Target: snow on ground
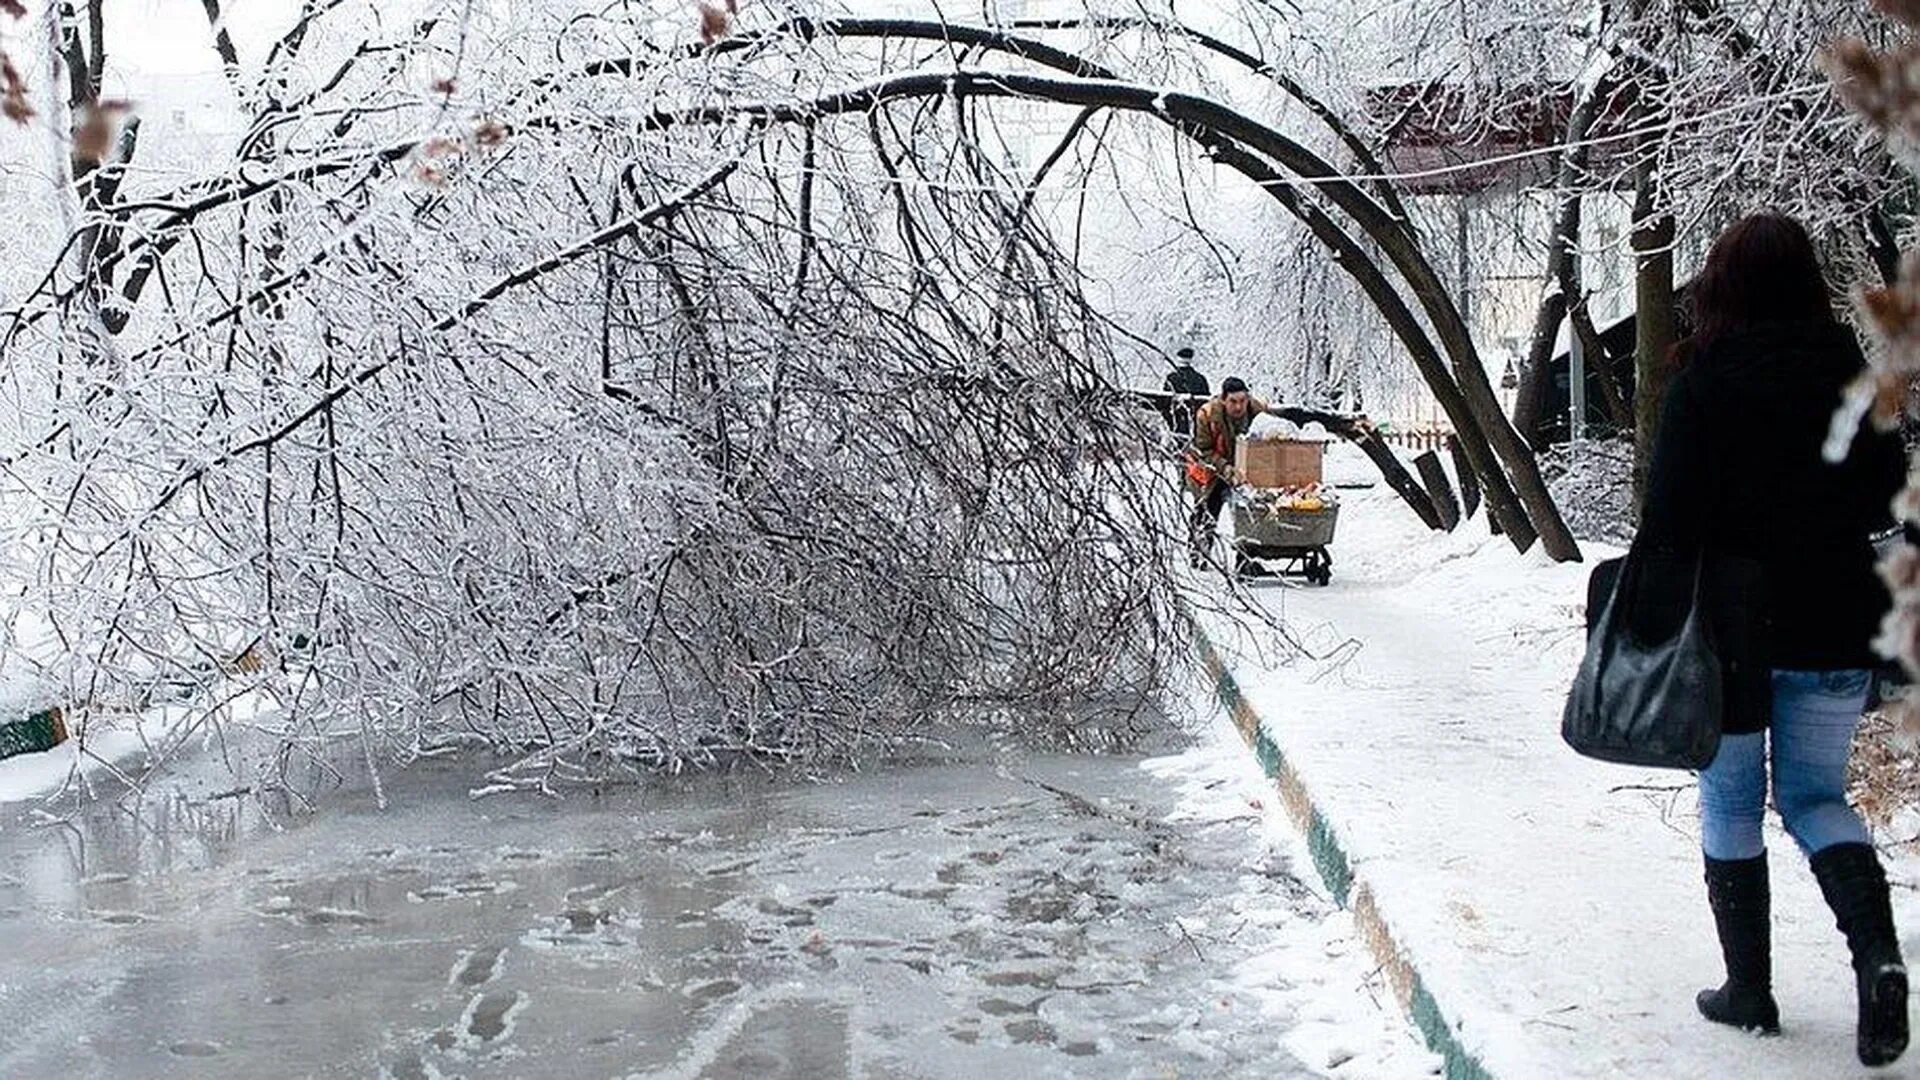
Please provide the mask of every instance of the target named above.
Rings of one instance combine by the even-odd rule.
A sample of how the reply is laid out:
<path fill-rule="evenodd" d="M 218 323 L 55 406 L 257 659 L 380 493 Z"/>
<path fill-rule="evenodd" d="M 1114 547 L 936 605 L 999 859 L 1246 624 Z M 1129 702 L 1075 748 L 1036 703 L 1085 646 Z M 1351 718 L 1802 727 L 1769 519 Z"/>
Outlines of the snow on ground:
<path fill-rule="evenodd" d="M 1261 901 L 1259 891 L 1216 899 L 1213 909 L 1222 915 L 1181 921 L 1185 929 L 1231 930 L 1227 924 L 1264 926 L 1274 938 L 1266 947 L 1249 951 L 1225 981 L 1232 991 L 1260 1002 L 1260 1014 L 1285 1033 L 1283 1043 L 1296 1059 L 1325 1074 L 1373 1077 L 1431 1075 L 1439 1059 L 1418 1049 L 1417 1040 L 1398 1016 L 1392 996 L 1360 942 L 1352 918 L 1322 893 L 1316 880 L 1291 893 L 1289 908 L 1310 918 L 1293 918 Z M 1206 744 L 1181 755 L 1147 760 L 1142 766 L 1182 798 L 1166 821 L 1183 832 L 1250 818 L 1259 822 L 1264 839 L 1252 849 L 1292 867 L 1311 867 L 1311 856 L 1272 798 L 1270 784 L 1229 725 L 1217 722 Z"/>
<path fill-rule="evenodd" d="M 190 701 L 151 706 L 140 712 L 97 710 L 77 723 L 69 715 L 70 739 L 51 750 L 0 759 L 0 805 L 43 798 L 59 792 L 74 779 L 126 767 L 153 750 L 153 744 L 175 742 L 200 717 Z M 0 723 L 16 722 L 62 702 L 60 671 L 64 661 L 57 629 L 44 617 L 23 608 L 0 614 L 11 621 L 0 623 Z M 270 716 L 276 707 L 261 695 L 250 691 L 236 694 L 222 704 L 219 712 L 225 723 L 245 725 Z M 207 707 L 211 693 L 232 694 L 234 689 L 210 682 L 197 705 Z M 202 724 L 203 737 L 213 729 Z"/>
<path fill-rule="evenodd" d="M 131 717 L 114 726 L 96 724 L 80 738 L 73 738 L 49 751 L 23 754 L 0 760 L 0 805 L 52 795 L 73 779 L 125 762 L 142 752 L 146 745 L 140 730 L 145 721 Z M 51 624 L 28 612 L 15 610 L 8 621 L 0 626 L 0 723 L 11 723 L 58 703 L 58 695 L 46 673 L 58 655 L 57 637 Z M 167 710 L 154 710 L 153 719 L 163 722 Z"/>
<path fill-rule="evenodd" d="M 26 753 L 0 760 L 0 810 L 11 804 L 47 799 L 63 792 L 77 780 L 88 780 L 118 772 L 138 771 L 144 758 L 157 753 L 162 757 L 179 750 L 192 757 L 209 742 L 219 741 L 276 714 L 277 707 L 259 693 L 244 692 L 221 704 L 218 724 L 206 720 L 205 703 L 156 706 L 139 713 L 97 713 L 81 730 L 71 730 L 69 739 L 47 751 Z M 0 720 L 14 720 L 48 705 L 45 697 L 20 698 L 26 706 L 0 710 Z"/>
<path fill-rule="evenodd" d="M 0 612 L 0 723 L 12 720 L 48 706 L 54 697 L 45 671 L 58 653 L 57 637 L 52 626 L 43 619 L 24 611 Z"/>
<path fill-rule="evenodd" d="M 91 733 L 85 740 L 70 739 L 49 751 L 17 755 L 0 761 L 0 805 L 41 798 L 55 793 L 77 776 L 91 775 L 111 766 L 129 762 L 145 751 L 145 744 L 138 730 L 108 730 Z"/>
<path fill-rule="evenodd" d="M 1694 1013 L 1693 994 L 1723 974 L 1703 891 L 1691 776 L 1592 762 L 1568 751 L 1557 735 L 1562 701 L 1583 647 L 1584 565 L 1553 565 L 1537 552 L 1521 555 L 1477 518 L 1450 535 L 1429 533 L 1384 486 L 1344 499 L 1329 588 L 1261 584 L 1260 601 L 1320 658 L 1280 662 L 1268 630 L 1214 616 L 1210 632 L 1232 661 L 1242 690 L 1330 823 L 1444 1012 L 1461 1026 L 1462 1040 L 1497 1077 L 1830 1077 L 1853 1074 L 1853 989 L 1844 946 L 1801 858 L 1772 820 L 1777 990 L 1786 1033 L 1766 1041 L 1707 1024 Z M 1891 867 L 1909 956 L 1920 943 L 1919 864 L 1906 860 Z M 1920 1076 L 1920 1051 L 1880 1076 Z M 1589 544 L 1589 562 L 1615 551 Z"/>

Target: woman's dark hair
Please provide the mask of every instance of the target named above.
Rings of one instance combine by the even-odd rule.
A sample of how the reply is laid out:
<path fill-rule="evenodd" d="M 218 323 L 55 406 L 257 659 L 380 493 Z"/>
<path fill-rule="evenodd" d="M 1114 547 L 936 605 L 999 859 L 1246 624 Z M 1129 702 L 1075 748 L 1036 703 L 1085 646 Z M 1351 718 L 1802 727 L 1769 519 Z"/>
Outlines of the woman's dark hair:
<path fill-rule="evenodd" d="M 1693 334 L 1677 349 L 1682 360 L 1726 334 L 1758 323 L 1833 321 L 1830 293 L 1812 242 L 1805 228 L 1791 217 L 1766 211 L 1745 217 L 1728 227 L 1714 242 L 1703 267 L 1689 287 Z"/>

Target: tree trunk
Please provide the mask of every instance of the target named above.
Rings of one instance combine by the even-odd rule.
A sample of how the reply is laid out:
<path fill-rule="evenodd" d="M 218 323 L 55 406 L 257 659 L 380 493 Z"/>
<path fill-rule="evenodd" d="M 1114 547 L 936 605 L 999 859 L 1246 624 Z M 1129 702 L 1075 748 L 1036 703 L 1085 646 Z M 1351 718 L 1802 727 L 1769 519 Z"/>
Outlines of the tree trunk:
<path fill-rule="evenodd" d="M 1547 403 L 1555 344 L 1566 313 L 1566 300 L 1559 284 L 1557 273 L 1550 264 L 1548 291 L 1537 308 L 1527 353 L 1519 365 L 1513 419 L 1516 429 L 1537 452 L 1546 450 L 1551 442 L 1547 432 Z"/>
<path fill-rule="evenodd" d="M 1539 537 L 1527 510 L 1502 470 L 1496 451 L 1489 440 L 1482 414 L 1448 373 L 1445 362 L 1411 310 L 1365 251 L 1313 203 L 1304 201 L 1286 184 L 1264 183 L 1269 193 L 1289 207 L 1336 254 L 1336 260 L 1361 286 L 1405 346 L 1459 436 L 1465 453 L 1482 479 L 1492 516 L 1501 520 L 1505 534 L 1523 552 Z M 1496 419 L 1503 427 L 1507 422 L 1496 406 Z M 1243 173 L 1255 166 L 1253 161 L 1242 162 Z M 1441 520 L 1437 514 L 1430 521 L 1437 529 Z M 1221 160 L 1230 160 L 1231 154 L 1221 153 Z"/>
<path fill-rule="evenodd" d="M 1475 474 L 1464 454 L 1457 436 L 1448 436 L 1446 443 L 1449 453 L 1453 460 L 1460 490 L 1463 517 L 1471 518 L 1477 511 L 1480 503 L 1480 492 Z"/>
<path fill-rule="evenodd" d="M 1440 458 L 1436 452 L 1429 450 L 1419 455 L 1415 460 L 1414 464 L 1440 514 L 1442 524 L 1446 531 L 1452 531 L 1460 522 L 1460 509 Z"/>
<path fill-rule="evenodd" d="M 1580 561 L 1579 546 L 1551 499 L 1532 451 L 1517 434 L 1500 405 L 1467 330 L 1449 296 L 1409 235 L 1402 230 L 1382 237 L 1363 219 L 1360 224 L 1380 246 L 1411 286 L 1451 361 L 1451 368 L 1470 413 L 1512 478 L 1512 486 L 1548 554 L 1557 561 Z M 1533 539 L 1516 535 L 1508 521 L 1507 534 L 1523 551 Z M 1490 479 L 1482 469 L 1482 480 Z"/>
<path fill-rule="evenodd" d="M 1589 357 L 1605 371 L 1604 353 L 1586 315 L 1579 275 L 1574 272 L 1574 255 L 1580 240 L 1582 214 L 1582 184 L 1587 180 L 1588 136 L 1604 103 L 1611 99 L 1619 84 L 1611 74 L 1596 81 L 1574 104 L 1566 129 L 1565 146 L 1557 164 L 1555 186 L 1561 198 L 1549 238 L 1546 291 L 1537 310 L 1528 354 L 1519 371 L 1514 420 L 1516 429 L 1535 449 L 1544 450 L 1548 444 L 1546 402 L 1557 333 L 1572 304 L 1581 315 L 1572 332 L 1582 333 Z M 1631 423 L 1623 396 L 1610 378 L 1604 381 L 1610 413 L 1623 428 Z"/>
<path fill-rule="evenodd" d="M 1635 221 L 1632 239 L 1636 269 L 1636 353 L 1635 452 L 1633 475 L 1635 518 L 1643 502 L 1660 413 L 1671 371 L 1670 354 L 1676 337 L 1676 308 L 1672 246 L 1675 236 L 1675 222 L 1660 187 L 1656 162 L 1648 158 L 1637 168 L 1635 180 Z"/>
<path fill-rule="evenodd" d="M 1634 423 L 1632 409 L 1612 368 L 1612 361 L 1592 320 L 1578 258 L 1570 256 L 1561 261 L 1560 269 L 1562 294 L 1572 335 L 1578 335 L 1586 361 L 1586 369 L 1595 375 L 1600 386 L 1604 406 L 1611 421 L 1619 430 L 1631 429 Z M 1569 201 L 1575 208 L 1576 229 L 1574 235 L 1578 234 L 1580 198 L 1577 194 Z M 1581 417 L 1582 428 L 1586 417 Z"/>

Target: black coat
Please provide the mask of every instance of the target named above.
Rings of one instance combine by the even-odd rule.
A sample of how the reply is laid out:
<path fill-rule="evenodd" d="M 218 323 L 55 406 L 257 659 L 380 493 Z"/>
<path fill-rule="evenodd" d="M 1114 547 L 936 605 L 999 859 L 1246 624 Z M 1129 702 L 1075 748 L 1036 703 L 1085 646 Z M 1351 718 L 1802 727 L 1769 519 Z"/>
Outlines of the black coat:
<path fill-rule="evenodd" d="M 1204 398 L 1210 396 L 1209 380 L 1189 363 L 1182 363 L 1169 372 L 1164 383 L 1165 389 L 1169 392 Z"/>
<path fill-rule="evenodd" d="M 1742 565 L 1737 587 L 1716 589 L 1713 621 L 1735 656 L 1750 656 L 1762 669 L 1825 670 L 1878 666 L 1870 644 L 1891 601 L 1876 572 L 1870 535 L 1893 525 L 1890 501 L 1905 479 L 1905 456 L 1897 437 L 1862 427 L 1841 464 L 1826 463 L 1821 451 L 1844 387 L 1865 364 L 1852 332 L 1834 323 L 1777 323 L 1729 334 L 1699 350 L 1673 379 L 1665 398 L 1637 547 L 1686 563 L 1703 550 L 1715 561 Z M 1765 715 L 1728 718 L 1727 732 L 1758 731 L 1766 723 Z"/>
<path fill-rule="evenodd" d="M 1202 401 L 1211 395 L 1208 379 L 1188 362 L 1182 362 L 1166 375 L 1163 386 L 1169 395 L 1185 395 Z M 1162 412 L 1170 428 L 1182 434 L 1190 433 L 1192 416 L 1199 404 L 1167 398 Z"/>

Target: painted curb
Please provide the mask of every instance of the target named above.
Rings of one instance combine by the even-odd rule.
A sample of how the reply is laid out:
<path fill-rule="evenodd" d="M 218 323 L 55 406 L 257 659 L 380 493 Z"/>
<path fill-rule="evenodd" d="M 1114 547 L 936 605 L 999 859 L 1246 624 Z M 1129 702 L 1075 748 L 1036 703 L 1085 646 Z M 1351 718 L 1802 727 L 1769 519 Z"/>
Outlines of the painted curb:
<path fill-rule="evenodd" d="M 49 751 L 69 738 L 63 711 L 56 707 L 31 712 L 16 721 L 0 722 L 0 761 L 22 754 Z"/>
<path fill-rule="evenodd" d="M 1415 967 L 1414 961 L 1394 938 L 1367 882 L 1356 878 L 1350 861 L 1325 815 L 1316 806 L 1306 785 L 1264 728 L 1261 719 L 1246 700 L 1224 658 L 1204 630 L 1195 627 L 1200 659 L 1233 723 L 1253 751 L 1265 775 L 1272 779 L 1288 815 L 1305 836 L 1314 866 L 1336 902 L 1350 911 L 1365 943 L 1389 981 L 1405 1014 L 1422 1036 L 1428 1048 L 1442 1056 L 1447 1080 L 1493 1080 L 1492 1075 L 1472 1052 L 1465 1047 Z"/>

